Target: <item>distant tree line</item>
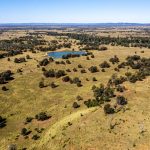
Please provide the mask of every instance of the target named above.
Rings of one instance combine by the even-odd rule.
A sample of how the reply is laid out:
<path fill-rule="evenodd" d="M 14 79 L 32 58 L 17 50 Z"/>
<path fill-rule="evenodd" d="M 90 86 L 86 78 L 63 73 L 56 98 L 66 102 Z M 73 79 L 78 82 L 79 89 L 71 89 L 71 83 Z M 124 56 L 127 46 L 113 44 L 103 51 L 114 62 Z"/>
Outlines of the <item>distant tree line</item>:
<path fill-rule="evenodd" d="M 150 38 L 148 37 L 131 37 L 133 36 L 127 37 L 112 37 L 108 36 L 106 37 L 102 36 L 98 36 L 85 34 L 69 33 L 62 33 L 52 32 L 48 32 L 48 35 L 53 36 L 66 36 L 70 38 L 75 39 L 81 41 L 77 44 L 84 45 L 86 45 L 84 49 L 89 50 L 91 49 L 100 50 L 100 45 L 107 45 L 111 44 L 112 46 L 116 46 L 133 47 L 141 47 L 150 48 Z"/>

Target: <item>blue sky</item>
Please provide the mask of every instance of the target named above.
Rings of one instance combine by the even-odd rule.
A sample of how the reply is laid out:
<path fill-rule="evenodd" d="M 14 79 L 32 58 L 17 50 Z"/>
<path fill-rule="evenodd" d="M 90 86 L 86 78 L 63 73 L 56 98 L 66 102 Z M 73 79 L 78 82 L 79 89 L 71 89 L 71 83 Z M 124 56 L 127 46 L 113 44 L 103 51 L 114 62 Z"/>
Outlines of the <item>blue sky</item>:
<path fill-rule="evenodd" d="M 0 0 L 0 23 L 95 23 L 118 22 L 127 22 L 146 23 L 150 23 L 150 0 Z"/>

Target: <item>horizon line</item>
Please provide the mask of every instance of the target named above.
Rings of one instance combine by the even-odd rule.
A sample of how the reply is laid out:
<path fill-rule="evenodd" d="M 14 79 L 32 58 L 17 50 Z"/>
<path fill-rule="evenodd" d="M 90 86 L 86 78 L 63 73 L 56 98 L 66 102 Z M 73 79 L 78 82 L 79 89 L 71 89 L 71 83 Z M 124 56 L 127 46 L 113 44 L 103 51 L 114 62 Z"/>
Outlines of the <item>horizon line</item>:
<path fill-rule="evenodd" d="M 150 21 L 149 23 L 137 22 L 71 22 L 73 23 L 69 22 L 7 22 L 3 23 L 0 23 L 1 24 L 150 24 Z"/>

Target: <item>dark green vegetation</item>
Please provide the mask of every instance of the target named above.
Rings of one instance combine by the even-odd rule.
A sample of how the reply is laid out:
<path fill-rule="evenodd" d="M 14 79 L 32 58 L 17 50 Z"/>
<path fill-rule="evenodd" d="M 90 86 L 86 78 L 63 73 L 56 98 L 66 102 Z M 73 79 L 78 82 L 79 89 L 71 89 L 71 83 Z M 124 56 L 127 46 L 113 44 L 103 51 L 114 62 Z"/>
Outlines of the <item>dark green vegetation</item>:
<path fill-rule="evenodd" d="M 93 35 L 83 34 L 67 33 L 48 32 L 48 35 L 53 36 L 68 36 L 70 38 L 75 39 L 81 41 L 77 44 L 80 45 L 87 45 L 82 49 L 87 50 L 101 50 L 99 51 L 107 50 L 107 48 L 103 47 L 98 47 L 101 45 L 107 45 L 112 44 L 110 45 L 115 46 L 134 47 L 141 47 L 150 48 L 150 39 L 147 37 L 131 37 L 133 36 L 122 38 L 124 37 L 116 37 L 118 38 L 112 37 L 100 37 Z"/>
<path fill-rule="evenodd" d="M 6 126 L 6 118 L 4 118 L 0 116 L 0 128 L 2 128 Z"/>
<path fill-rule="evenodd" d="M 14 74 L 10 71 L 12 70 L 7 70 L 7 71 L 0 73 L 0 84 L 4 84 L 11 80 L 15 79 L 11 76 Z M 4 89 L 4 88 L 3 87 L 3 89 Z"/>

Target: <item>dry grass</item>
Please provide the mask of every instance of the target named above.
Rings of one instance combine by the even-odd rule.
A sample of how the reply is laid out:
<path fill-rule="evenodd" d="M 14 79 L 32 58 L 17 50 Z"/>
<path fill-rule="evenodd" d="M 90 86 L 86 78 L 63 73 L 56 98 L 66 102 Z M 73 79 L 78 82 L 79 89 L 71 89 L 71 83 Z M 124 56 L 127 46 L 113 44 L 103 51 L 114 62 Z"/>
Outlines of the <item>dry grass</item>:
<path fill-rule="evenodd" d="M 127 82 L 124 84 L 127 90 L 124 94 L 128 100 L 127 111 L 122 111 L 116 114 L 108 116 L 105 116 L 101 107 L 97 108 L 87 109 L 82 100 L 78 103 L 82 106 L 78 109 L 71 108 L 73 103 L 76 99 L 76 95 L 81 95 L 86 100 L 94 96 L 90 88 L 94 85 L 98 85 L 101 83 L 106 83 L 113 73 L 115 73 L 113 64 L 110 69 L 106 69 L 105 73 L 100 72 L 92 74 L 88 70 L 89 67 L 93 65 L 99 66 L 99 64 L 115 55 L 117 55 L 122 62 L 128 55 L 134 55 L 136 50 L 138 55 L 145 57 L 149 57 L 150 53 L 148 49 L 142 49 L 146 52 L 141 54 L 141 49 L 137 48 L 112 47 L 108 46 L 108 51 L 101 52 L 93 51 L 95 58 L 87 61 L 85 57 L 70 59 L 71 63 L 70 65 L 57 65 L 54 63 L 49 64 L 45 69 L 63 69 L 63 70 L 76 68 L 80 63 L 87 72 L 86 74 L 81 74 L 79 68 L 77 73 L 72 72 L 67 74 L 72 78 L 75 77 L 79 77 L 83 83 L 83 87 L 78 88 L 76 85 L 62 82 L 62 79 L 53 79 L 49 78 L 44 80 L 45 84 L 48 84 L 54 81 L 55 83 L 59 85 L 55 90 L 48 87 L 41 89 L 38 86 L 39 82 L 43 76 L 42 73 L 41 68 L 37 68 L 38 60 L 43 60 L 45 53 L 40 52 L 36 54 L 33 54 L 29 52 L 11 58 L 9 63 L 6 58 L 0 60 L 0 72 L 10 69 L 14 72 L 14 80 L 5 85 L 10 89 L 4 93 L 1 89 L 0 92 L 0 115 L 7 117 L 7 126 L 0 130 L 0 149 L 4 150 L 10 142 L 17 144 L 19 148 L 27 147 L 29 149 L 46 150 L 44 149 L 59 150 L 68 150 L 72 149 L 77 150 L 85 150 L 89 149 L 104 150 L 110 149 L 121 150 L 129 149 L 138 150 L 149 148 L 150 138 L 149 113 L 150 109 L 149 105 L 150 97 L 150 85 L 149 78 L 141 82 L 137 82 L 136 84 L 131 84 Z M 29 116 L 35 117 L 34 116 L 41 111 L 45 111 L 53 116 L 49 120 L 42 122 L 38 122 L 34 120 L 30 124 L 24 125 L 25 118 Z M 32 132 L 28 139 L 25 139 L 21 136 L 15 141 L 16 136 L 20 134 L 20 132 L 23 127 L 29 128 Z M 16 64 L 13 61 L 15 57 L 19 57 L 26 56 L 28 53 L 33 59 L 29 60 L 26 63 Z M 31 135 L 36 134 L 35 128 L 46 128 L 40 135 L 40 139 L 35 142 L 31 139 Z M 117 122 L 118 124 L 111 132 L 109 129 L 110 122 L 114 123 Z M 23 74 L 16 73 L 17 68 L 22 68 Z M 121 70 L 119 75 L 123 75 L 127 70 Z M 94 82 L 91 80 L 94 76 L 98 81 Z M 145 132 L 141 134 L 141 127 L 143 127 Z M 72 122 L 72 126 L 67 126 L 68 122 Z M 90 81 L 85 81 L 87 77 Z M 2 86 L 0 85 L 0 90 Z"/>

